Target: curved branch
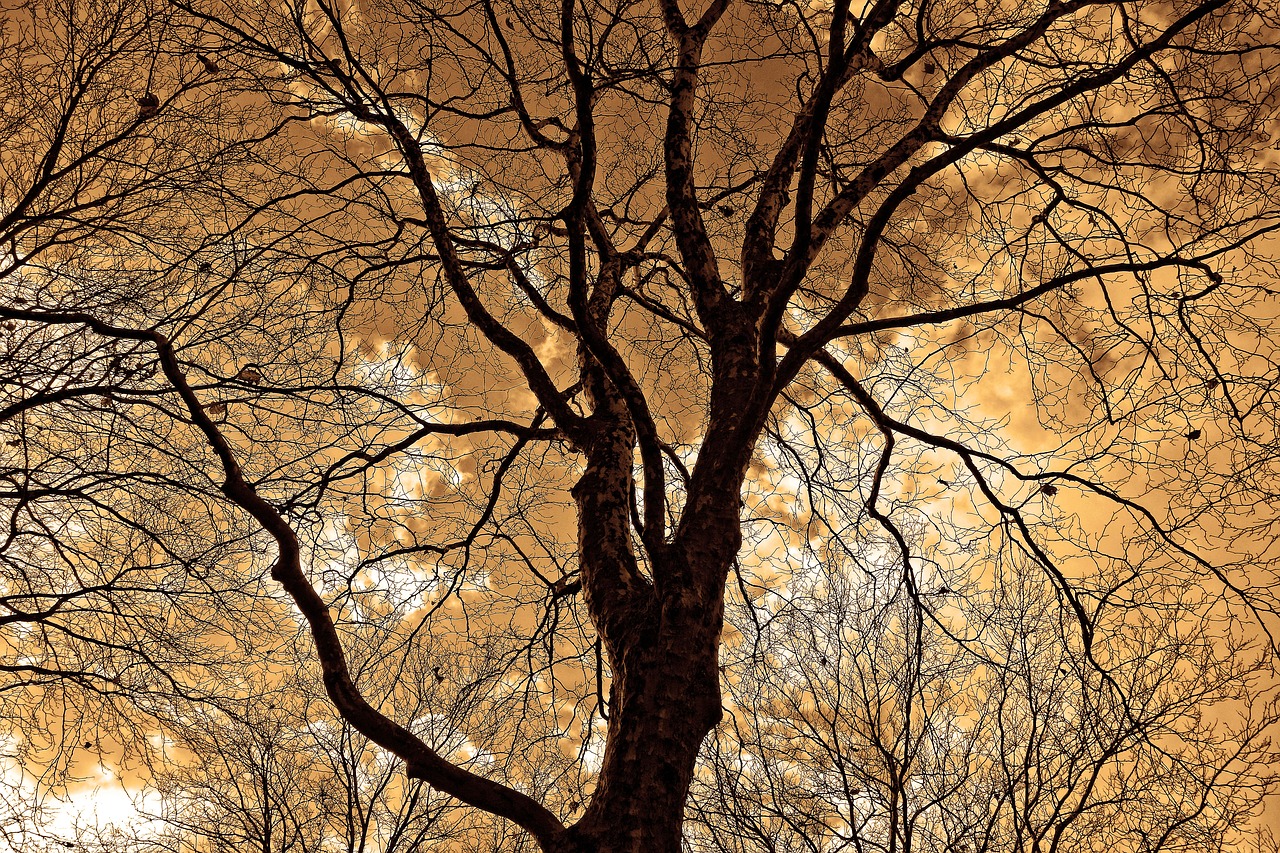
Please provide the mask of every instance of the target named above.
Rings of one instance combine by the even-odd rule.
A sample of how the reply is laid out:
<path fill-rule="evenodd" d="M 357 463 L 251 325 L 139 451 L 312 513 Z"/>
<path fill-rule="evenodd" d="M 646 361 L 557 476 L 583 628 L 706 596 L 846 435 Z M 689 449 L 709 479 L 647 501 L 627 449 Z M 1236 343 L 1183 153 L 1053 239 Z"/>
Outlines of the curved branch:
<path fill-rule="evenodd" d="M 162 371 L 185 405 L 192 420 L 217 458 L 224 475 L 221 491 L 231 502 L 251 515 L 276 542 L 277 557 L 270 573 L 292 599 L 308 623 L 321 667 L 325 688 L 341 715 L 366 737 L 406 761 L 406 773 L 472 806 L 508 819 L 526 829 L 545 847 L 565 829 L 553 813 L 525 794 L 451 764 L 406 728 L 371 706 L 353 680 L 336 626 L 325 601 L 314 588 L 302 567 L 300 546 L 295 532 L 278 510 L 262 497 L 245 478 L 233 448 L 209 416 L 185 377 L 171 342 L 159 332 L 115 327 L 88 314 L 5 310 L 7 315 L 21 315 L 17 319 L 83 325 L 100 334 L 146 342 L 155 347 Z"/>

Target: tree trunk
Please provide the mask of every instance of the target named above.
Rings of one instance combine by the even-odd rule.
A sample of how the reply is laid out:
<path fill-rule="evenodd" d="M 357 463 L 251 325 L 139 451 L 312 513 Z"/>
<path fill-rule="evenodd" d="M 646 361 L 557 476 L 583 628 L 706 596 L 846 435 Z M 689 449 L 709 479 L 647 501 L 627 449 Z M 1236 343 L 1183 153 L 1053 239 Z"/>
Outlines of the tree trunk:
<path fill-rule="evenodd" d="M 600 853 L 679 853 L 685 803 L 698 751 L 705 737 L 722 716 L 717 664 L 721 606 L 713 606 L 710 614 L 677 604 L 656 608 L 624 645 L 620 661 L 615 661 L 611 688 L 608 742 L 595 793 L 581 821 L 566 833 L 564 851 Z"/>
<path fill-rule="evenodd" d="M 708 552 L 671 543 L 649 557 L 649 577 L 640 569 L 633 549 L 630 509 L 634 434 L 616 406 L 613 421 L 599 420 L 585 473 L 573 491 L 579 510 L 579 553 L 586 604 L 603 641 L 612 672 L 607 744 L 595 791 L 581 820 L 546 848 L 557 853 L 675 853 L 679 851 L 685 802 L 700 745 L 721 717 L 718 653 L 723 614 L 724 578 L 737 546 L 737 521 L 723 546 Z"/>

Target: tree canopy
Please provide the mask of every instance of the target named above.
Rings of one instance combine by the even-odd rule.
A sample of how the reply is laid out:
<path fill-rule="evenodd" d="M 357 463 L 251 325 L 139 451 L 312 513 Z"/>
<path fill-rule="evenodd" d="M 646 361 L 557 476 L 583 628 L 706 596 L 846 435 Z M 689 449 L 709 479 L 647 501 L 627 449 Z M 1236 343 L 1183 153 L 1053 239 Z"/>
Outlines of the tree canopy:
<path fill-rule="evenodd" d="M 1280 378 L 1274 230 L 1280 225 L 1277 11 L 1269 2 L 1002 2 L 946 0 L 636 2 L 43 0 L 6 9 L 0 34 L 0 539 L 0 706 L 16 766 L 15 797 L 71 784 L 96 759 L 138 769 L 161 823 L 127 843 L 172 851 L 378 849 L 958 851 L 1243 849 L 1273 784 Z M 30 845 L 39 833 L 14 818 L 8 837 Z"/>

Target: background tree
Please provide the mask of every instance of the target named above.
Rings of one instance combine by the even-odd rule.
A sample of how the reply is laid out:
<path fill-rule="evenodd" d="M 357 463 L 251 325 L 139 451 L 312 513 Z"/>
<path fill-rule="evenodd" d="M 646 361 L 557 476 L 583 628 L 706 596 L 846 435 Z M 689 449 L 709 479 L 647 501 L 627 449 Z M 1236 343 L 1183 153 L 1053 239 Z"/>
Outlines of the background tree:
<path fill-rule="evenodd" d="M 112 731 L 140 754 L 154 719 L 194 719 L 183 706 L 241 707 L 260 695 L 239 672 L 272 670 L 305 626 L 327 695 L 346 724 L 403 761 L 406 777 L 517 825 L 544 850 L 676 850 L 701 744 L 722 717 L 723 687 L 755 717 L 737 728 L 753 774 L 770 775 L 776 733 L 825 715 L 834 731 L 797 764 L 868 777 L 838 801 L 784 769 L 786 805 L 752 792 L 736 800 L 809 815 L 796 838 L 1017 849 L 1067 843 L 1116 801 L 1162 815 L 1132 849 L 1228 837 L 1257 805 L 1274 613 L 1275 364 L 1269 235 L 1275 224 L 1273 9 L 1257 2 L 1100 3 L 638 4 L 259 4 L 61 1 L 7 13 L 0 223 L 7 537 L 3 544 L 11 725 L 31 730 L 33 701 L 75 739 L 21 742 L 30 759 L 72 775 L 82 727 Z M 416 730 L 414 718 L 454 706 L 474 754 L 466 766 Z M 836 634 L 764 629 L 794 601 L 826 599 Z M 1210 785 L 1199 812 L 1150 794 L 1169 780 Z M 830 705 L 844 678 L 879 691 L 856 711 Z M 999 805 L 981 828 L 950 816 L 981 795 Z M 1072 742 L 1048 702 L 1093 721 L 1083 743 Z M 744 615 L 725 632 L 726 588 Z M 781 660 L 802 669 L 787 680 L 767 672 Z M 737 766 L 709 750 L 707 774 Z M 967 765 L 942 747 L 975 744 Z M 867 683 L 888 649 L 898 662 Z"/>
<path fill-rule="evenodd" d="M 993 589 L 980 584 L 930 594 L 941 614 L 987 625 L 989 642 L 979 654 L 938 623 L 922 623 L 910 595 L 884 581 L 891 573 L 857 577 L 827 563 L 797 574 L 785 598 L 763 593 L 752 610 L 736 602 L 729 619 L 741 636 L 726 668 L 729 720 L 709 739 L 695 784 L 688 835 L 692 849 L 739 851 L 792 850 L 1084 850 L 1103 843 L 1117 851 L 1264 849 L 1265 827 L 1256 823 L 1274 774 L 1268 730 L 1275 725 L 1274 710 L 1254 716 L 1221 713 L 1221 709 L 1249 707 L 1257 684 L 1272 672 L 1266 659 L 1225 653 L 1232 645 L 1209 626 L 1183 619 L 1168 632 L 1140 632 L 1108 670 L 1113 690 L 1094 682 L 1100 675 L 1082 662 L 1075 626 L 1059 611 L 1051 585 L 1027 566 L 1011 565 Z M 1168 591 L 1185 602 L 1191 590 Z"/>
<path fill-rule="evenodd" d="M 337 717 L 325 698 L 304 698 L 315 693 L 313 678 L 303 685 L 278 684 L 242 707 L 242 717 L 217 711 L 205 713 L 199 720 L 172 720 L 167 726 L 166 760 L 158 762 L 142 795 L 144 820 L 135 824 L 133 838 L 123 845 L 115 837 L 114 846 L 149 853 L 236 853 L 243 851 L 315 852 L 333 849 L 390 853 L 447 848 L 464 841 L 470 849 L 513 849 L 512 833 L 494 822 L 486 828 L 466 809 L 417 780 L 407 780 L 394 756 L 376 748 Z M 456 701 L 438 703 L 433 713 L 414 714 L 403 708 L 416 733 L 437 750 L 464 765 L 478 753 L 452 721 L 473 719 L 473 712 Z M 423 694 L 439 694 L 430 687 Z"/>

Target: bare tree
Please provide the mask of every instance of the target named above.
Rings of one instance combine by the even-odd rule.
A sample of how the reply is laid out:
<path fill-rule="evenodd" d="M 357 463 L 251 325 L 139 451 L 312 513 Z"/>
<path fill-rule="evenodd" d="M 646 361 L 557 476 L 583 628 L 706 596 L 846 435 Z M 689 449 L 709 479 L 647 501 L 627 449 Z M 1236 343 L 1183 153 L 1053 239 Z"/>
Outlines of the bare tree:
<path fill-rule="evenodd" d="M 1183 612 L 1167 623 L 1134 626 L 1106 674 L 1111 684 L 1084 662 L 1075 625 L 1057 608 L 1053 586 L 1040 574 L 1017 565 L 1002 569 L 994 586 L 973 584 L 932 594 L 940 620 L 921 624 L 912 598 L 881 575 L 852 577 L 835 564 L 818 565 L 794 578 L 786 599 L 759 589 L 755 605 L 734 601 L 731 621 L 740 639 L 725 658 L 729 720 L 708 743 L 694 789 L 689 836 L 694 849 L 737 851 L 1080 850 L 1102 842 L 1115 851 L 1241 849 L 1254 838 L 1274 771 L 1268 733 L 1275 725 L 1275 707 L 1257 703 L 1256 687 L 1271 673 L 1269 661 L 1241 653 L 1204 621 Z M 979 649 L 951 629 L 984 623 L 990 641 Z M 1194 589 L 1165 590 L 1168 600 L 1185 609 L 1197 598 Z"/>
<path fill-rule="evenodd" d="M 1270 235 L 1275 226 L 1274 9 L 1264 2 L 653 4 L 57 2 L 7 12 L 0 184 L 3 498 L 10 720 L 28 726 L 44 682 L 74 695 L 41 707 L 82 725 L 119 710 L 121 722 L 172 716 L 173 703 L 229 703 L 256 696 L 235 673 L 270 661 L 305 626 L 330 700 L 347 725 L 402 761 L 407 785 L 423 784 L 513 824 L 544 850 L 676 850 L 703 740 L 723 718 L 722 648 L 745 649 L 765 628 L 725 634 L 726 590 L 741 589 L 748 612 L 781 617 L 815 561 L 874 578 L 867 618 L 850 616 L 826 662 L 789 650 L 787 684 L 809 681 L 785 728 L 824 713 L 846 678 L 881 685 L 871 727 L 879 746 L 824 759 L 882 782 L 828 803 L 845 826 L 823 830 L 887 849 L 925 845 L 1015 850 L 1066 844 L 1101 812 L 1079 774 L 1108 774 L 1135 803 L 1167 781 L 1209 778 L 1176 763 L 1165 739 L 1188 736 L 1188 760 L 1226 774 L 1200 811 L 1170 808 L 1154 846 L 1224 836 L 1253 805 L 1273 640 L 1276 395 Z M 410 715 L 463 695 L 466 763 L 420 735 Z M 730 678 L 730 694 L 763 704 L 790 695 L 758 646 Z M 1253 706 L 1226 757 L 1195 715 L 1226 701 Z M 988 792 L 998 807 L 982 826 L 933 799 Z M 1009 583 L 1031 596 L 1021 607 L 964 606 L 952 589 L 1009 601 Z M 1077 744 L 1043 703 L 1069 706 L 1092 726 Z M 937 715 L 961 686 L 976 695 L 943 734 Z M 738 741 L 762 756 L 771 737 L 757 715 Z M 990 766 L 967 765 L 947 750 L 984 748 Z M 1187 689 L 1191 660 L 1209 669 L 1205 691 Z M 883 648 L 900 655 L 902 669 L 876 673 Z"/>
<path fill-rule="evenodd" d="M 408 780 L 392 756 L 373 747 L 332 713 L 331 707 L 296 701 L 306 690 L 278 688 L 245 704 L 241 718 L 218 712 L 172 722 L 165 730 L 173 736 L 166 744 L 167 760 L 158 763 L 143 796 L 157 801 L 134 826 L 133 848 L 154 853 L 228 853 L 275 851 L 282 853 L 316 853 L 328 849 L 396 852 L 441 848 L 463 836 L 473 842 L 482 835 L 475 820 L 418 780 Z M 468 718 L 465 709 L 445 706 L 444 712 L 413 726 L 415 733 L 443 753 L 459 757 L 467 742 L 447 721 Z"/>

